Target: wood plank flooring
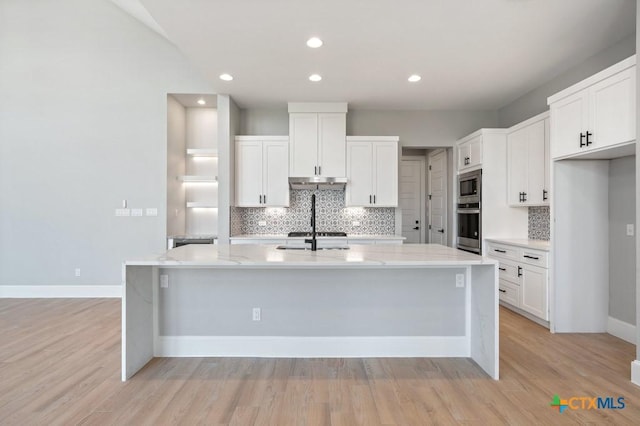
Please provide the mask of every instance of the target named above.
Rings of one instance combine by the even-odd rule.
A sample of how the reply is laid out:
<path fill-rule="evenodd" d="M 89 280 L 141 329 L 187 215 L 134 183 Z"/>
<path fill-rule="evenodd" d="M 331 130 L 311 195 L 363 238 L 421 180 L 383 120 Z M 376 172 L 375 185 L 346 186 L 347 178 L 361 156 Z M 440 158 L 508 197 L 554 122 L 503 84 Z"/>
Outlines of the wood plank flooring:
<path fill-rule="evenodd" d="M 606 334 L 555 334 L 501 307 L 500 329 L 501 347 L 500 381 L 492 381 L 473 361 L 466 359 L 273 359 L 239 358 L 169 358 L 155 359 L 127 383 L 120 382 L 120 301 L 111 299 L 0 299 L 0 425 L 160 425 L 164 424 L 205 425 L 355 425 L 500 424 L 530 425 L 563 424 L 640 424 L 640 388 L 630 383 L 630 363 L 635 357 L 635 346 Z M 566 398 L 577 396 L 625 398 L 626 408 L 619 410 L 567 410 L 561 414 L 549 406 L 554 393 Z"/>

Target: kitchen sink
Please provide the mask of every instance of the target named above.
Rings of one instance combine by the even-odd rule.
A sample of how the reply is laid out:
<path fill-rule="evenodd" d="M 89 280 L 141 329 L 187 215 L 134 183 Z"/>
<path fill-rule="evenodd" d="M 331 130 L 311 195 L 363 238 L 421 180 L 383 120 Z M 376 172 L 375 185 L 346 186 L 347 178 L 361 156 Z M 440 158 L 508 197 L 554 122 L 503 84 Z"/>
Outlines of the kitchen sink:
<path fill-rule="evenodd" d="M 311 247 L 289 246 L 281 245 L 276 247 L 276 249 L 281 250 L 307 250 L 311 251 Z M 318 247 L 317 250 L 347 250 L 350 248 L 347 246 L 330 246 L 326 247 Z"/>

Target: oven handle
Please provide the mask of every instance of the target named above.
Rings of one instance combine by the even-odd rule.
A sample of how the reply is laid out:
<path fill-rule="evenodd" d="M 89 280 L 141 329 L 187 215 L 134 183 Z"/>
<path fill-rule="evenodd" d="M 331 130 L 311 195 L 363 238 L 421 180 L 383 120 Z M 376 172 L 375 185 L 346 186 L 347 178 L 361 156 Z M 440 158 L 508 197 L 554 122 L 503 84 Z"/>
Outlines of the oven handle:
<path fill-rule="evenodd" d="M 478 214 L 480 213 L 480 209 L 459 209 L 456 211 L 460 214 Z"/>

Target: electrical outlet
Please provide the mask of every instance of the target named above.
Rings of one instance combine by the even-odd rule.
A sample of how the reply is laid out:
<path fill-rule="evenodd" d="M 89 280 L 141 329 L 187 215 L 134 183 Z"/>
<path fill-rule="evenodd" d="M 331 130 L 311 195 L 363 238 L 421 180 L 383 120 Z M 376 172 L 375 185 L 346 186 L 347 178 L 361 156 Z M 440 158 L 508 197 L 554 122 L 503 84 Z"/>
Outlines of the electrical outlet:
<path fill-rule="evenodd" d="M 135 208 L 137 209 L 131 209 L 131 216 L 138 217 L 142 217 L 143 215 L 143 209 L 139 208 Z"/>
<path fill-rule="evenodd" d="M 168 288 L 169 284 L 169 279 L 168 275 L 160 275 L 160 287 L 163 288 Z"/>
<path fill-rule="evenodd" d="M 252 313 L 252 317 L 253 321 L 261 321 L 261 308 L 253 308 Z"/>
<path fill-rule="evenodd" d="M 626 235 L 629 236 L 634 236 L 634 224 L 627 224 L 626 227 Z"/>
<path fill-rule="evenodd" d="M 267 222 L 265 221 L 259 221 L 258 224 L 258 226 L 263 227 L 267 226 Z"/>
<path fill-rule="evenodd" d="M 80 277 L 81 275 L 81 270 L 80 268 L 76 268 L 75 271 L 75 275 L 76 277 Z"/>
<path fill-rule="evenodd" d="M 352 226 L 357 227 L 359 227 L 361 225 L 360 222 L 361 221 L 352 221 Z"/>
<path fill-rule="evenodd" d="M 146 208 L 146 216 L 158 216 L 158 209 L 156 208 Z"/>
<path fill-rule="evenodd" d="M 460 288 L 464 287 L 464 284 L 465 278 L 464 274 L 456 274 L 456 287 Z"/>

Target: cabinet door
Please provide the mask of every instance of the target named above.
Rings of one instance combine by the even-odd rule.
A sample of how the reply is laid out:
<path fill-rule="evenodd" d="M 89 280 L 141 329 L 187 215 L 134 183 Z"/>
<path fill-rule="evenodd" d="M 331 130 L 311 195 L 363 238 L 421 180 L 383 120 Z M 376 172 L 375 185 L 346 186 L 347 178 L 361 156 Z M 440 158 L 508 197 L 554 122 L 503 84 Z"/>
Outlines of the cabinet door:
<path fill-rule="evenodd" d="M 538 122 L 534 123 L 527 127 L 527 135 L 528 139 L 527 144 L 527 186 L 525 190 L 526 194 L 526 200 L 525 204 L 530 205 L 543 205 L 543 192 L 545 185 L 545 121 L 543 120 Z"/>
<path fill-rule="evenodd" d="M 262 142 L 258 141 L 237 141 L 235 157 L 236 165 L 236 205 L 240 207 L 262 207 L 261 201 L 262 189 Z"/>
<path fill-rule="evenodd" d="M 520 308 L 544 320 L 548 320 L 548 270 L 543 268 L 526 265 L 521 265 L 522 269 L 522 277 L 520 292 Z"/>
<path fill-rule="evenodd" d="M 471 166 L 466 164 L 470 159 L 470 142 L 466 142 L 458 146 L 458 170 L 463 170 Z"/>
<path fill-rule="evenodd" d="M 543 204 L 549 205 L 550 195 L 550 176 L 551 164 L 550 141 L 550 122 L 549 118 L 544 119 L 545 131 L 544 154 L 544 177 L 543 200 Z"/>
<path fill-rule="evenodd" d="M 373 142 L 373 184 L 374 206 L 379 207 L 397 207 L 398 203 L 398 147 L 396 143 L 390 142 Z"/>
<path fill-rule="evenodd" d="M 317 174 L 318 158 L 318 113 L 289 113 L 290 125 L 290 159 L 289 176 L 300 177 L 309 177 Z"/>
<path fill-rule="evenodd" d="M 470 162 L 469 167 L 480 166 L 482 163 L 482 138 L 483 137 L 479 136 L 470 141 L 469 146 L 469 150 Z"/>
<path fill-rule="evenodd" d="M 351 142 L 347 144 L 347 177 L 348 181 L 345 192 L 345 204 L 347 207 L 358 206 L 369 206 L 373 204 L 373 172 L 372 168 L 373 160 L 373 150 L 371 142 Z"/>
<path fill-rule="evenodd" d="M 588 112 L 588 88 L 582 91 L 562 99 L 550 105 L 551 127 L 551 148 L 552 158 L 562 157 L 582 151 L 584 148 L 580 146 L 580 133 L 584 134 L 587 128 Z"/>
<path fill-rule="evenodd" d="M 330 177 L 346 177 L 346 114 L 342 113 L 318 113 L 318 157 L 319 175 Z"/>
<path fill-rule="evenodd" d="M 590 122 L 589 131 L 593 133 L 588 139 L 592 144 L 587 149 L 596 149 L 621 143 L 634 141 L 636 133 L 636 74 L 635 67 L 623 71 L 591 86 L 590 91 Z"/>
<path fill-rule="evenodd" d="M 528 128 L 523 128 L 511 133 L 507 137 L 508 161 L 508 204 L 512 206 L 523 206 L 521 199 L 520 194 L 527 191 L 527 173 L 528 161 L 527 156 Z"/>
<path fill-rule="evenodd" d="M 263 193 L 266 198 L 265 205 L 273 207 L 289 207 L 288 164 L 288 141 L 269 141 L 264 143 L 263 148 Z"/>

